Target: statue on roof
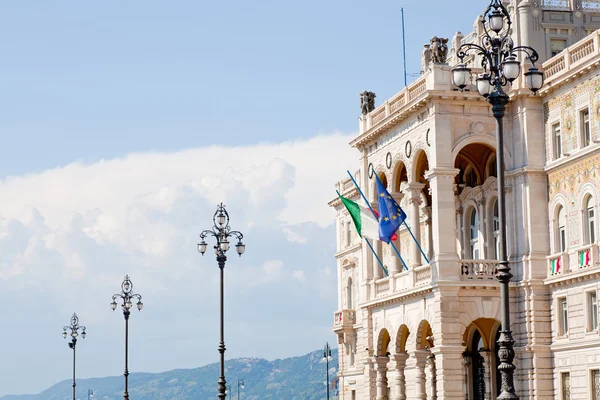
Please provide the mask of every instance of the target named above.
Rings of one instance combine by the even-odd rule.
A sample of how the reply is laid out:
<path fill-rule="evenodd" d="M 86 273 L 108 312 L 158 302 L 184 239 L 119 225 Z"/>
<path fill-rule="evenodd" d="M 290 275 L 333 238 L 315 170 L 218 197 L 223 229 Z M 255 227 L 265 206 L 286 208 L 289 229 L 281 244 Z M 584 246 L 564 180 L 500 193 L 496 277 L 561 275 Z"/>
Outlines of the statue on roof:
<path fill-rule="evenodd" d="M 427 71 L 431 62 L 431 53 L 430 44 L 424 44 L 424 46 L 421 57 L 421 75 L 425 74 Z"/>
<path fill-rule="evenodd" d="M 361 107 L 361 111 L 362 115 L 365 115 L 374 110 L 375 106 L 375 98 L 376 96 L 374 92 L 365 91 L 360 94 Z"/>
<path fill-rule="evenodd" d="M 442 64 L 446 63 L 446 60 L 448 52 L 448 45 L 447 47 L 448 39 L 446 38 L 439 38 L 435 36 L 430 40 L 430 46 L 431 56 L 433 63 Z"/>

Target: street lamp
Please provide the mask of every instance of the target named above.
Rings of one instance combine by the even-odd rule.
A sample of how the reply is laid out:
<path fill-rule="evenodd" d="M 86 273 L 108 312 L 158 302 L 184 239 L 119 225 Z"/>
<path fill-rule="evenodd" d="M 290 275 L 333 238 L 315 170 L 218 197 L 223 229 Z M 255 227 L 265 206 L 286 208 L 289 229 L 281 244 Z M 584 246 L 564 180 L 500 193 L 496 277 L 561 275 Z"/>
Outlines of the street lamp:
<path fill-rule="evenodd" d="M 502 328 L 498 342 L 499 369 L 502 377 L 501 391 L 498 400 L 518 399 L 514 386 L 514 342 L 510 328 L 509 297 L 509 283 L 512 276 L 507 260 L 504 167 L 503 120 L 509 98 L 502 87 L 514 81 L 520 74 L 521 66 L 517 58 L 518 52 L 522 53 L 533 64 L 525 74 L 526 85 L 534 94 L 543 86 L 543 73 L 534 66 L 539 57 L 538 53 L 529 46 L 515 46 L 511 37 L 511 19 L 501 0 L 492 0 L 484 13 L 484 36 L 480 44 L 467 43 L 460 46 L 457 52 L 460 62 L 453 70 L 453 80 L 455 85 L 461 89 L 465 88 L 471 80 L 471 71 L 463 60 L 469 53 L 482 57 L 481 65 L 485 72 L 476 78 L 477 91 L 492 105 L 493 114 L 496 120 L 498 203 L 500 245 L 499 250 L 499 264 L 496 275 L 500 283 L 501 313 Z M 500 34 L 505 27 L 504 33 Z"/>
<path fill-rule="evenodd" d="M 76 400 L 76 380 L 75 376 L 76 366 L 76 348 L 77 338 L 79 334 L 80 329 L 82 338 L 86 338 L 86 326 L 79 326 L 79 319 L 76 313 L 74 313 L 70 320 L 70 325 L 64 326 L 62 335 L 65 339 L 69 336 L 71 336 L 71 340 L 68 344 L 73 351 L 73 362 L 72 371 L 73 375 L 72 386 L 72 400 Z"/>
<path fill-rule="evenodd" d="M 128 387 L 128 374 L 129 376 L 128 367 L 128 323 L 130 315 L 130 310 L 133 306 L 133 299 L 137 300 L 136 306 L 139 312 L 143 309 L 142 296 L 138 294 L 133 294 L 133 285 L 128 275 L 126 275 L 121 285 L 121 293 L 114 294 L 112 297 L 111 309 L 114 311 L 117 307 L 116 299 L 120 298 L 123 301 L 121 306 L 125 320 L 125 366 L 124 375 L 125 381 L 124 396 L 124 400 L 129 400 Z"/>
<path fill-rule="evenodd" d="M 240 400 L 240 388 L 244 389 L 244 381 L 238 378 L 238 382 L 237 387 L 238 385 L 237 396 L 238 400 Z"/>
<path fill-rule="evenodd" d="M 226 396 L 229 396 L 230 400 L 231 398 L 231 385 L 227 385 L 226 390 Z"/>
<path fill-rule="evenodd" d="M 223 280 L 225 263 L 227 259 L 225 254 L 230 248 L 229 238 L 233 237 L 237 239 L 236 250 L 240 257 L 245 252 L 245 246 L 242 242 L 243 234 L 237 231 L 232 231 L 229 225 L 229 216 L 222 203 L 217 206 L 217 210 L 213 217 L 213 226 L 212 230 L 205 230 L 200 235 L 201 242 L 198 245 L 198 250 L 203 256 L 207 249 L 206 237 L 211 236 L 216 237 L 216 244 L 214 248 L 220 272 L 220 343 L 218 349 L 220 353 L 220 376 L 218 382 L 218 399 L 225 400 L 226 380 L 224 374 L 224 355 L 225 351 L 224 334 L 224 289 Z"/>
<path fill-rule="evenodd" d="M 88 400 L 93 400 L 94 398 L 94 394 L 93 390 L 89 389 L 88 392 Z"/>
<path fill-rule="evenodd" d="M 332 358 L 332 355 L 330 347 L 327 341 L 325 345 L 323 355 L 324 353 L 323 359 L 326 363 L 326 387 L 327 399 L 329 400 L 329 362 Z"/>

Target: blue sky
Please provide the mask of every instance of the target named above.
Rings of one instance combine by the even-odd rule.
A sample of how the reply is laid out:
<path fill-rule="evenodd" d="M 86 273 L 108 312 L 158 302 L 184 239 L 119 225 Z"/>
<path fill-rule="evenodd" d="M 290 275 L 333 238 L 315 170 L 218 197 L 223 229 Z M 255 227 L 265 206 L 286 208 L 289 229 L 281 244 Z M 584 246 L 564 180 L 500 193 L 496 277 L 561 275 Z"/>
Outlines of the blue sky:
<path fill-rule="evenodd" d="M 0 313 L 1 342 L 0 393 L 36 393 L 70 374 L 69 353 L 59 333 L 75 310 L 89 329 L 89 336 L 78 348 L 80 377 L 119 375 L 122 371 L 122 320 L 107 307 L 124 274 L 129 273 L 145 299 L 146 309 L 132 317 L 132 371 L 155 371 L 217 362 L 216 266 L 210 256 L 200 257 L 193 252 L 198 232 L 208 227 L 216 203 L 226 201 L 237 227 L 247 235 L 248 255 L 228 263 L 228 357 L 259 356 L 274 358 L 303 354 L 335 340 L 330 328 L 337 301 L 335 277 L 333 215 L 324 203 L 333 196 L 333 182 L 356 165 L 356 153 L 345 145 L 356 131 L 360 91 L 375 91 L 377 105 L 403 88 L 401 6 L 405 8 L 408 73 L 419 72 L 421 47 L 433 36 L 451 37 L 458 30 L 468 34 L 477 15 L 485 9 L 487 1 L 433 1 L 428 3 L 391 1 L 214 2 L 183 0 L 167 5 L 165 1 L 89 2 L 65 1 L 7 1 L 0 3 L 0 254 L 0 300 L 6 305 Z"/>

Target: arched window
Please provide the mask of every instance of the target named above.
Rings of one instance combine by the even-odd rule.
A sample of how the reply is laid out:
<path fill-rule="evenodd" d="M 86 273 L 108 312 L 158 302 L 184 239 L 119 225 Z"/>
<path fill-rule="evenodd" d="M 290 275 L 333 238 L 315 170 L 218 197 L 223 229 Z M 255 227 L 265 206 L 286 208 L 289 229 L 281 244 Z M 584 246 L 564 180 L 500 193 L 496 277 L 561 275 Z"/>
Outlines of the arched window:
<path fill-rule="evenodd" d="M 473 208 L 470 217 L 470 255 L 471 259 L 479 259 L 479 221 L 477 213 L 477 210 Z"/>
<path fill-rule="evenodd" d="M 353 285 L 352 278 L 350 278 L 348 279 L 347 290 L 347 309 L 353 309 Z"/>
<path fill-rule="evenodd" d="M 464 181 L 467 187 L 475 187 L 478 185 L 476 172 L 472 166 L 468 166 L 465 172 L 464 177 Z"/>
<path fill-rule="evenodd" d="M 484 360 L 480 353 L 481 350 L 484 350 L 484 345 L 483 340 L 478 330 L 475 330 L 471 344 L 471 372 L 472 392 L 475 400 L 484 400 L 486 393 L 485 369 Z"/>
<path fill-rule="evenodd" d="M 595 216 L 594 209 L 593 198 L 590 194 L 586 199 L 584 206 L 584 214 L 585 222 L 584 227 L 585 225 L 587 231 L 585 236 L 588 244 L 595 243 Z"/>
<path fill-rule="evenodd" d="M 499 259 L 500 232 L 500 225 L 498 209 L 498 202 L 497 199 L 494 203 L 493 212 L 493 234 L 494 254 L 494 258 Z"/>
<path fill-rule="evenodd" d="M 566 229 L 566 214 L 563 206 L 559 206 L 557 217 L 557 228 L 556 232 L 557 236 L 557 243 L 556 247 L 559 253 L 565 252 L 567 248 Z"/>

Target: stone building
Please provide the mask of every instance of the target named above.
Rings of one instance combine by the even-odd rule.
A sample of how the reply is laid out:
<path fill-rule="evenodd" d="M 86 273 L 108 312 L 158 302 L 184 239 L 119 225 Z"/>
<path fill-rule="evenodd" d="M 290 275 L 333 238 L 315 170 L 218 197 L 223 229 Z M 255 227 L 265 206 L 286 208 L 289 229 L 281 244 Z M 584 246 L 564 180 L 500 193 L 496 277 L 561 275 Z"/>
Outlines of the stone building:
<path fill-rule="evenodd" d="M 459 33 L 448 43 L 447 62 L 435 63 L 425 58 L 423 75 L 408 87 L 359 118 L 360 134 L 349 144 L 361 152 L 353 175 L 376 209 L 375 172 L 408 215 L 407 222 L 425 252 L 428 262 L 403 226 L 395 243 L 403 256 L 407 270 L 388 245 L 375 240 L 373 246 L 389 272 L 387 278 L 367 245 L 361 240 L 340 200 L 329 202 L 337 211 L 338 310 L 334 314 L 334 332 L 338 335 L 341 399 L 493 399 L 498 393 L 496 342 L 500 324 L 499 284 L 495 278 L 499 225 L 497 211 L 495 122 L 489 105 L 473 86 L 461 92 L 450 81 L 457 46 L 478 40 L 483 31 L 479 18 L 468 36 Z M 600 399 L 600 341 L 597 291 L 600 273 L 597 216 L 600 191 L 600 20 L 600 1 L 543 1 L 505 0 L 513 21 L 513 39 L 517 45 L 530 45 L 540 52 L 546 82 L 536 97 L 527 90 L 522 76 L 506 89 L 511 99 L 504 122 L 505 140 L 508 258 L 514 276 L 510 292 L 511 321 L 516 353 L 515 387 L 522 399 Z M 345 197 L 362 201 L 350 178 L 339 181 L 335 186 Z"/>

